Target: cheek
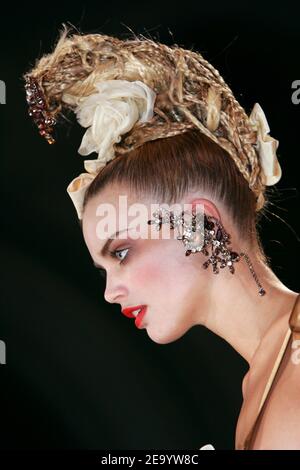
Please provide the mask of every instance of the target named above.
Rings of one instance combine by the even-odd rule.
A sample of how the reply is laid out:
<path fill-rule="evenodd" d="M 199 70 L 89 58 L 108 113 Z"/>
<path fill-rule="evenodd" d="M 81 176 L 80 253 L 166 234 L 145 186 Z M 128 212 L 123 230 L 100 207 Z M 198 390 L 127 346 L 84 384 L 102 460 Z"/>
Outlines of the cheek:
<path fill-rule="evenodd" d="M 144 257 L 138 264 L 136 268 L 132 274 L 132 279 L 131 279 L 134 283 L 134 285 L 141 289 L 145 288 L 151 290 L 153 286 L 161 274 L 160 264 L 156 262 L 154 258 L 150 259 L 148 257 Z"/>
<path fill-rule="evenodd" d="M 153 244 L 149 250 L 145 251 L 139 259 L 137 264 L 132 272 L 132 276 L 131 280 L 136 287 L 148 291 L 151 297 L 155 295 L 154 300 L 159 299 L 164 302 L 170 302 L 170 297 L 176 298 L 187 295 L 188 291 L 195 280 L 195 269 L 193 261 L 185 257 L 185 252 L 177 241 L 174 244 L 170 242 L 167 244 Z"/>

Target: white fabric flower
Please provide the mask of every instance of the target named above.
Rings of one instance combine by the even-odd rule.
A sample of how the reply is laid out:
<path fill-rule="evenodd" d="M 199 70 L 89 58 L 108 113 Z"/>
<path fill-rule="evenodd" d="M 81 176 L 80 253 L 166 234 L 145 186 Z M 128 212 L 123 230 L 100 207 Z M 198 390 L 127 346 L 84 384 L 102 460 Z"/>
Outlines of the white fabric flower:
<path fill-rule="evenodd" d="M 114 158 L 114 144 L 120 142 L 122 135 L 131 130 L 135 123 L 149 121 L 153 116 L 153 111 L 156 93 L 141 81 L 109 80 L 96 83 L 97 92 L 87 97 L 77 100 L 75 111 L 78 121 L 82 126 L 88 128 L 84 135 L 78 153 L 85 156 L 93 152 L 98 152 L 98 158 L 93 160 L 84 160 L 84 166 L 87 173 L 83 173 L 77 177 L 68 185 L 67 190 L 77 210 L 78 219 L 82 219 L 82 207 L 85 191 L 102 167 L 109 161 Z M 64 97 L 66 102 L 72 102 L 73 97 L 66 95 Z"/>
<path fill-rule="evenodd" d="M 266 179 L 264 183 L 268 186 L 276 184 L 280 179 L 282 175 L 281 168 L 277 158 L 276 151 L 280 142 L 269 135 L 270 129 L 265 115 L 260 105 L 256 102 L 249 117 L 250 121 L 257 133 L 257 138 L 256 147 L 260 158 L 260 162 Z"/>
<path fill-rule="evenodd" d="M 113 145 L 121 140 L 121 136 L 130 130 L 137 121 L 144 122 L 150 120 L 153 116 L 153 108 L 156 95 L 147 85 L 140 81 L 131 82 L 124 80 L 110 80 L 97 83 L 96 86 L 98 92 L 84 99 L 77 107 L 75 111 L 79 123 L 84 127 L 89 127 L 84 135 L 78 152 L 82 155 L 87 155 L 93 152 L 98 152 L 98 159 L 104 164 L 112 158 L 114 154 Z"/>

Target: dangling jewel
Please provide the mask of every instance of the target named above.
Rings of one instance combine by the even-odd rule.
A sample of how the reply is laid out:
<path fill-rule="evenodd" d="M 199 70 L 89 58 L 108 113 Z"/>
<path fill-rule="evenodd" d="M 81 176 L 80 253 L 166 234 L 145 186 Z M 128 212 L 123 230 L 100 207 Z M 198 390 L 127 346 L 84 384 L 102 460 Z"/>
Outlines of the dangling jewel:
<path fill-rule="evenodd" d="M 157 230 L 160 230 L 162 223 L 170 223 L 170 229 L 178 229 L 179 233 L 177 239 L 182 241 L 186 249 L 186 257 L 193 253 L 200 252 L 209 257 L 202 265 L 204 269 L 207 269 L 211 263 L 214 274 L 219 274 L 219 268 L 223 269 L 227 266 L 230 271 L 233 275 L 235 271 L 234 264 L 244 257 L 252 275 L 259 289 L 258 294 L 262 297 L 266 292 L 261 285 L 250 261 L 249 256 L 245 253 L 237 253 L 226 246 L 231 244 L 230 236 L 225 230 L 219 220 L 204 213 L 196 213 L 192 212 L 192 216 L 188 213 L 188 221 L 184 211 L 177 215 L 170 211 L 164 208 L 160 208 L 153 213 L 154 220 L 148 220 L 148 224 L 154 224 Z M 211 246 L 211 256 L 206 248 Z"/>

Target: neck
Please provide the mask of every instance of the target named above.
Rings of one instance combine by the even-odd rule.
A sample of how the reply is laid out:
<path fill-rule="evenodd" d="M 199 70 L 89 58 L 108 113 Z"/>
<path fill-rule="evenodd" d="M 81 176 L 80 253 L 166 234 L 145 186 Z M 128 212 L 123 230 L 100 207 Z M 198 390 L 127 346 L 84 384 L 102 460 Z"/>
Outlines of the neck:
<path fill-rule="evenodd" d="M 291 312 L 297 293 L 289 289 L 280 281 L 269 267 L 259 260 L 253 262 L 250 256 L 255 272 L 266 293 L 263 297 L 258 294 L 258 288 L 245 261 L 241 259 L 235 266 L 235 274 L 227 273 L 224 277 L 222 272 L 216 276 L 218 279 L 214 282 L 210 291 L 210 298 L 214 299 L 205 312 L 205 319 L 202 312 L 198 312 L 197 323 L 203 325 L 225 340 L 250 364 L 251 360 L 265 335 L 270 327 L 278 318 Z"/>

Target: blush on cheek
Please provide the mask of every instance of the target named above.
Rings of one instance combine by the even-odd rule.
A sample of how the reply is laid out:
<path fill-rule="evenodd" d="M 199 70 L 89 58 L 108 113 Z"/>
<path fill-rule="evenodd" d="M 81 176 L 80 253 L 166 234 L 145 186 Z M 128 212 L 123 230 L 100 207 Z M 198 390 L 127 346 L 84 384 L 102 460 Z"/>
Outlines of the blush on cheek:
<path fill-rule="evenodd" d="M 151 287 L 157 290 L 156 287 L 165 289 L 166 286 L 173 286 L 177 278 L 178 270 L 183 264 L 176 257 L 177 251 L 174 249 L 172 244 L 160 243 L 156 240 L 152 245 L 150 240 L 149 245 L 149 249 L 145 250 L 138 262 L 134 267 L 134 272 L 132 275 L 132 280 L 136 286 L 138 285 L 142 287 L 148 286 L 151 294 Z M 169 240 L 165 240 L 165 242 L 170 242 Z M 175 247 L 177 250 L 177 245 Z"/>
<path fill-rule="evenodd" d="M 157 266 L 157 263 L 153 264 L 148 263 L 147 265 L 143 264 L 137 269 L 136 274 L 134 277 L 135 283 L 142 287 L 149 286 L 150 289 L 150 287 L 155 281 L 159 276 L 159 266 Z"/>
<path fill-rule="evenodd" d="M 146 290 L 147 294 L 147 298 L 153 295 L 158 299 L 158 297 L 165 297 L 166 293 L 172 291 L 178 282 L 178 274 L 176 270 L 171 268 L 164 263 L 152 259 L 151 261 L 140 265 L 132 279 L 135 288 L 139 288 L 144 291 Z"/>

